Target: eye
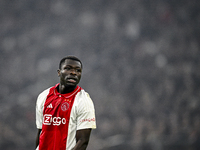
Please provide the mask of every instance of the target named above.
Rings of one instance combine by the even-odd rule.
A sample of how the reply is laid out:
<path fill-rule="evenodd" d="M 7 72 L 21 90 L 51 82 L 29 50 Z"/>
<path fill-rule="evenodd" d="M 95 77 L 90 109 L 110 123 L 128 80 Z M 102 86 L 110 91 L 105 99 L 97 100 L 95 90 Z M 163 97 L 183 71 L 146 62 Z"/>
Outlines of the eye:
<path fill-rule="evenodd" d="M 76 69 L 76 72 L 81 72 L 81 69 Z"/>
<path fill-rule="evenodd" d="M 68 67 L 64 67 L 65 70 L 70 70 L 71 68 L 67 66 Z"/>

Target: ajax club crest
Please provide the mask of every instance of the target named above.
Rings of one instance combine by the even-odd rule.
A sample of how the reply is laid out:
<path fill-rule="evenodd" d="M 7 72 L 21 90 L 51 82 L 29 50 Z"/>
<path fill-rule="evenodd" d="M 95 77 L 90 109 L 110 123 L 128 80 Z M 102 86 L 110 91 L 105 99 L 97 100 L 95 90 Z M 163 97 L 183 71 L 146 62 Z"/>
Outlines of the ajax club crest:
<path fill-rule="evenodd" d="M 69 104 L 66 102 L 64 102 L 61 106 L 61 110 L 63 111 L 67 111 L 69 107 Z"/>

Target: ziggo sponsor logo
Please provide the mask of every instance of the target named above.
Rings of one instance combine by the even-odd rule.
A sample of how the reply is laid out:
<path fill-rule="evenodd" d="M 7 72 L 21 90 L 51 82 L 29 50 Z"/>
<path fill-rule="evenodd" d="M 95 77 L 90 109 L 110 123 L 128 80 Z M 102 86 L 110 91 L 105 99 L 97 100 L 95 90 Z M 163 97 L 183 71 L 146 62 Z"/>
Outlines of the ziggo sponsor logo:
<path fill-rule="evenodd" d="M 55 127 L 55 125 L 59 126 L 61 124 L 66 124 L 66 119 L 65 118 L 57 117 L 51 117 L 53 116 L 49 114 L 45 114 L 44 116 L 43 123 L 45 125 L 49 125 L 53 124 Z"/>

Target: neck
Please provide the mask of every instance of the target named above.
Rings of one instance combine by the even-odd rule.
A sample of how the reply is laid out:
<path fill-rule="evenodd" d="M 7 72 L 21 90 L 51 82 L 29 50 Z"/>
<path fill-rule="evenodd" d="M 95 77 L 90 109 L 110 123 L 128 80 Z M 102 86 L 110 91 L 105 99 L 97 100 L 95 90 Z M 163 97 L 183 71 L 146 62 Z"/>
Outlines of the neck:
<path fill-rule="evenodd" d="M 66 94 L 71 92 L 77 87 L 75 86 L 69 86 L 61 85 L 61 83 L 58 87 L 58 89 L 57 89 L 60 94 Z"/>

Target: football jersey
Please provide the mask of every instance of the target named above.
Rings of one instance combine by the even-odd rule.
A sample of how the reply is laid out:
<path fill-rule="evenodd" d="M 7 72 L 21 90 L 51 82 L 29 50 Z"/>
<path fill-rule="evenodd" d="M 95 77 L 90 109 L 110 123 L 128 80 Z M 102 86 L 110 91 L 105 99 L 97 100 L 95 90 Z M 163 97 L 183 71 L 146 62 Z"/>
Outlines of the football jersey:
<path fill-rule="evenodd" d="M 36 125 L 38 129 L 42 129 L 39 140 L 39 145 L 36 150 L 71 150 L 75 146 L 76 142 L 76 131 L 78 130 L 90 128 L 95 129 L 96 127 L 95 112 L 93 103 L 88 93 L 84 91 L 81 87 L 77 86 L 75 90 L 70 93 L 64 94 L 60 94 L 57 90 L 58 84 L 46 90 L 41 93 L 38 97 L 36 105 Z"/>

